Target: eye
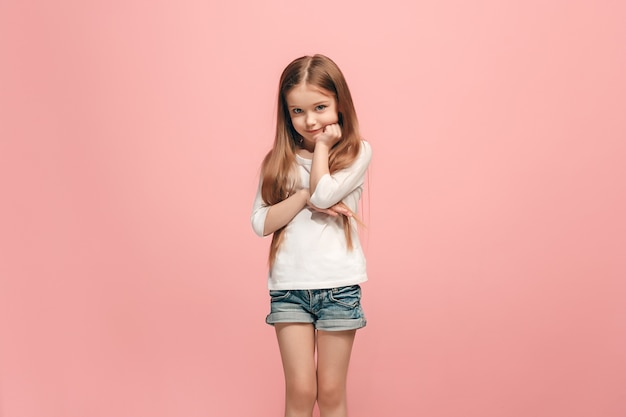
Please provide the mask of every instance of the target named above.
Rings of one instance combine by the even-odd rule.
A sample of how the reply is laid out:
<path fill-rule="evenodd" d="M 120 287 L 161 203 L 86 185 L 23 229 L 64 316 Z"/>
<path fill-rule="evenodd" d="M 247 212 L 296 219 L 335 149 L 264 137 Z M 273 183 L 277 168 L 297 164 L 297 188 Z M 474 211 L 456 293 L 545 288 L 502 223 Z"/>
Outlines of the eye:
<path fill-rule="evenodd" d="M 329 106 L 325 105 L 319 105 L 315 107 L 316 111 L 322 111 Z"/>
<path fill-rule="evenodd" d="M 302 113 L 302 109 L 298 108 L 295 108 L 292 110 L 294 114 L 298 114 Z"/>

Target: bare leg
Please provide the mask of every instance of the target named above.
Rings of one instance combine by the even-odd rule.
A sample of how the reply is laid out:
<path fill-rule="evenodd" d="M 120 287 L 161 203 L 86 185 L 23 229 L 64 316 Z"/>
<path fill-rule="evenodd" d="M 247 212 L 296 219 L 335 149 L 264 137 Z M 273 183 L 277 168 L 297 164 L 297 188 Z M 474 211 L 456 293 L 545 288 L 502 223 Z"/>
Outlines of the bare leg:
<path fill-rule="evenodd" d="M 286 394 L 285 407 L 285 417 L 311 417 L 317 394 L 315 359 L 315 331 L 312 324 L 296 323 L 276 323 L 275 327 L 281 355 L 285 377 Z"/>
<path fill-rule="evenodd" d="M 348 331 L 318 331 L 318 338 L 317 342 L 318 352 L 317 384 L 318 390 L 318 404 L 320 411 L 321 417 L 347 417 L 347 408 L 346 387 L 348 367 L 356 330 Z"/>

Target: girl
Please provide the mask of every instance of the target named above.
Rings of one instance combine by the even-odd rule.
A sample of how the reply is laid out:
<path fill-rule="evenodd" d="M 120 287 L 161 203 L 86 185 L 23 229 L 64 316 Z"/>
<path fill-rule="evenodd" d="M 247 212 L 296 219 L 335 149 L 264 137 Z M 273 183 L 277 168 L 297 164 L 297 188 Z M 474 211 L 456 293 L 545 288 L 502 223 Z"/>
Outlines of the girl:
<path fill-rule="evenodd" d="M 365 326 L 366 321 L 360 305 L 361 291 L 359 284 L 367 280 L 365 260 L 356 229 L 356 213 L 364 182 L 364 177 L 371 158 L 371 148 L 359 135 L 357 119 L 350 92 L 343 75 L 335 63 L 323 55 L 298 58 L 286 67 L 280 77 L 276 133 L 273 147 L 262 163 L 261 178 L 251 217 L 252 227 L 259 236 L 273 234 L 269 256 L 270 269 L 268 283 L 272 306 L 265 322 L 275 327 L 283 365 L 286 385 L 285 417 L 311 417 L 316 400 L 322 417 L 347 417 L 346 386 L 348 366 L 356 329 Z"/>

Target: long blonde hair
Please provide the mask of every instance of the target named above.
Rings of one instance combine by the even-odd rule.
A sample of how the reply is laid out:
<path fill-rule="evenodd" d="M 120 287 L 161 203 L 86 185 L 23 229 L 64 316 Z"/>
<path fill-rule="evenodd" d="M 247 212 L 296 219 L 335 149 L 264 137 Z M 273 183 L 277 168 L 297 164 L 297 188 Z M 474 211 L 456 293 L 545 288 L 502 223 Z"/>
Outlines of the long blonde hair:
<path fill-rule="evenodd" d="M 329 156 L 329 170 L 331 174 L 351 165 L 359 154 L 361 143 L 357 118 L 349 88 L 343 75 L 338 66 L 329 58 L 323 55 L 318 54 L 313 56 L 305 56 L 292 61 L 284 70 L 280 78 L 279 86 L 276 131 L 273 147 L 263 160 L 261 171 L 262 184 L 261 195 L 264 202 L 268 205 L 273 205 L 285 199 L 295 191 L 297 186 L 296 153 L 297 144 L 301 138 L 292 125 L 286 101 L 286 96 L 292 88 L 302 83 L 319 88 L 335 96 L 340 123 L 342 127 L 342 138 L 331 150 Z M 273 233 L 269 256 L 270 265 L 272 265 L 283 238 L 284 227 Z M 344 216 L 342 221 L 348 249 L 352 250 L 352 240 L 350 219 Z"/>

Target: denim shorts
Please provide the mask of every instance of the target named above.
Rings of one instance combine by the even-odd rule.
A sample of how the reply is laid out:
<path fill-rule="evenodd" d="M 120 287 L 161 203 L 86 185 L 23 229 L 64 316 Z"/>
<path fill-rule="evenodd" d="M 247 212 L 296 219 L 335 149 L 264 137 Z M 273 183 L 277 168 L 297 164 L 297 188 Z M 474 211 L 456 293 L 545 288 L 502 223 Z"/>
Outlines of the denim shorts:
<path fill-rule="evenodd" d="M 273 325 L 277 323 L 312 323 L 316 329 L 327 331 L 338 331 L 358 329 L 366 326 L 366 320 L 360 304 L 361 296 L 361 289 L 359 285 L 352 285 L 338 288 L 311 290 L 270 290 L 271 304 L 270 314 L 266 317 L 266 323 Z"/>

